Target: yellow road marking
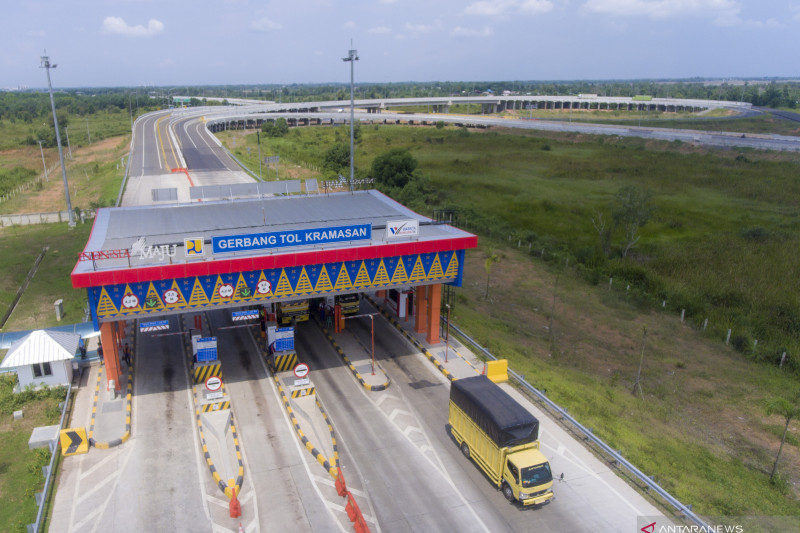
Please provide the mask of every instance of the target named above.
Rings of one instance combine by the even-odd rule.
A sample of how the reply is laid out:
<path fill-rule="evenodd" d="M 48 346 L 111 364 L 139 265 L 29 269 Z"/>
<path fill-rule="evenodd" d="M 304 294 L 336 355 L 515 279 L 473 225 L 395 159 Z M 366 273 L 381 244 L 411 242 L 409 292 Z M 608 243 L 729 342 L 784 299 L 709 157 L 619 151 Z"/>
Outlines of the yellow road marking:
<path fill-rule="evenodd" d="M 164 161 L 165 164 L 169 169 L 178 167 L 177 159 L 175 155 L 174 149 L 169 138 L 168 137 L 168 142 L 173 158 L 176 162 L 174 166 L 175 167 L 171 166 L 167 159 L 163 141 L 161 133 L 160 124 L 164 119 L 170 117 L 167 115 L 158 120 L 156 124 L 156 128 L 158 135 L 159 143 Z"/>

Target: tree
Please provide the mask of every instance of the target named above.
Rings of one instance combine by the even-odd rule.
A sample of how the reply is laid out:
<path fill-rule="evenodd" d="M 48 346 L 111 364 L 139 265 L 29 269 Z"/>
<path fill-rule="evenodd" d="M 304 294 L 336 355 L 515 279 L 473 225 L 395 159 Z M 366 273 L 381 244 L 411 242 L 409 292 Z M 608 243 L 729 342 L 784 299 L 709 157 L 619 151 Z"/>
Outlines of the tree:
<path fill-rule="evenodd" d="M 612 210 L 612 219 L 616 227 L 622 228 L 624 236 L 624 246 L 622 256 L 626 258 L 628 251 L 640 240 L 639 229 L 646 224 L 653 212 L 651 201 L 652 196 L 649 192 L 632 185 L 621 187 L 616 196 L 615 204 Z"/>
<path fill-rule="evenodd" d="M 389 189 L 396 188 L 402 189 L 412 178 L 417 167 L 418 162 L 407 149 L 395 148 L 383 153 L 374 159 L 371 168 L 371 175 L 377 184 Z"/>
<path fill-rule="evenodd" d="M 766 405 L 766 415 L 779 414 L 785 418 L 785 425 L 781 440 L 781 442 L 772 470 L 769 481 L 773 481 L 776 474 L 779 462 L 786 436 L 789 424 L 793 418 L 800 416 L 800 392 L 798 392 L 792 401 L 782 398 L 773 398 L 768 401 Z"/>
<path fill-rule="evenodd" d="M 350 159 L 350 153 L 349 146 L 342 143 L 338 143 L 331 147 L 325 154 L 323 165 L 325 168 L 337 173 L 341 173 L 345 168 L 349 169 Z"/>
<path fill-rule="evenodd" d="M 264 122 L 261 129 L 267 136 L 272 137 L 282 137 L 286 135 L 289 131 L 289 127 L 286 119 L 281 117 L 273 122 Z"/>
<path fill-rule="evenodd" d="M 489 250 L 487 253 L 484 265 L 485 270 L 487 274 L 487 281 L 486 286 L 485 299 L 489 299 L 489 294 L 490 280 L 491 270 L 494 263 L 499 261 L 499 255 L 494 251 Z"/>

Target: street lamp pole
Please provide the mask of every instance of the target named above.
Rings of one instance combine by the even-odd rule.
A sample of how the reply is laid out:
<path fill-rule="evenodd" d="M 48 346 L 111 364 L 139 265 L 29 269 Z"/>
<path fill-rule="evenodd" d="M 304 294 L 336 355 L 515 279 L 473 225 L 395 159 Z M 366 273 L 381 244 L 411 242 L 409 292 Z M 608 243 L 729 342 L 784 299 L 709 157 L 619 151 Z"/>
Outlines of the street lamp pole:
<path fill-rule="evenodd" d="M 45 159 L 42 146 L 42 142 L 43 141 L 39 140 L 37 141 L 39 145 L 44 169 L 45 181 L 49 181 L 48 173 L 45 161 Z"/>
<path fill-rule="evenodd" d="M 350 85 L 350 175 L 349 184 L 351 193 L 353 192 L 354 170 L 354 62 L 358 60 L 357 50 L 351 48 L 348 52 L 348 57 L 342 59 L 344 62 L 350 62 L 350 71 L 351 76 Z"/>
<path fill-rule="evenodd" d="M 49 56 L 45 55 L 41 57 L 41 64 L 40 68 L 46 69 L 48 84 L 49 94 L 53 116 L 56 136 L 64 186 L 65 190 L 65 196 L 69 218 L 69 226 L 72 227 L 76 226 L 75 217 L 72 208 L 70 198 L 66 170 L 58 123 L 51 82 L 50 73 L 50 69 L 58 67 L 56 64 L 50 65 Z"/>

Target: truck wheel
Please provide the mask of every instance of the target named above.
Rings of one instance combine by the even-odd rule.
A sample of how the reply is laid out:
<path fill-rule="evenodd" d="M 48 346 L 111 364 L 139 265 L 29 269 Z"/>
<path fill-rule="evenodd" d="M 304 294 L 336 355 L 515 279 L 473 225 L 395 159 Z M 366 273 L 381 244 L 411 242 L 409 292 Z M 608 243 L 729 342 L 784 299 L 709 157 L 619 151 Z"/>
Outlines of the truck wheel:
<path fill-rule="evenodd" d="M 460 448 L 463 455 L 468 459 L 470 459 L 470 452 L 469 447 L 466 442 L 463 442 Z"/>
<path fill-rule="evenodd" d="M 513 491 L 512 489 L 507 482 L 504 482 L 502 487 L 502 491 L 504 496 L 509 502 L 513 502 L 515 501 Z"/>

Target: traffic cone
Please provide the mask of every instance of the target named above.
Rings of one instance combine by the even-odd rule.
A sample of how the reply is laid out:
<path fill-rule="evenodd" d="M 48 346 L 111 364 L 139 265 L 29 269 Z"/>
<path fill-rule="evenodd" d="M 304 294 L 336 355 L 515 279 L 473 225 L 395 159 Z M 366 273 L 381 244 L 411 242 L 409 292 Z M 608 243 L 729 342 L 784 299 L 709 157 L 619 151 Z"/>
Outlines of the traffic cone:
<path fill-rule="evenodd" d="M 239 528 L 239 533 L 244 533 L 244 529 L 242 524 L 240 521 Z"/>
<path fill-rule="evenodd" d="M 337 470 L 337 478 L 335 482 L 335 486 L 337 491 L 337 493 L 340 497 L 344 497 L 348 492 L 346 488 L 345 482 L 341 468 L 339 467 Z"/>
<path fill-rule="evenodd" d="M 487 366 L 485 362 L 483 367 L 482 374 L 482 375 L 486 375 L 486 366 Z"/>
<path fill-rule="evenodd" d="M 229 512 L 231 518 L 236 518 L 241 517 L 241 507 L 236 495 L 236 488 L 234 487 L 230 490 L 232 490 L 232 497 L 229 504 Z"/>

